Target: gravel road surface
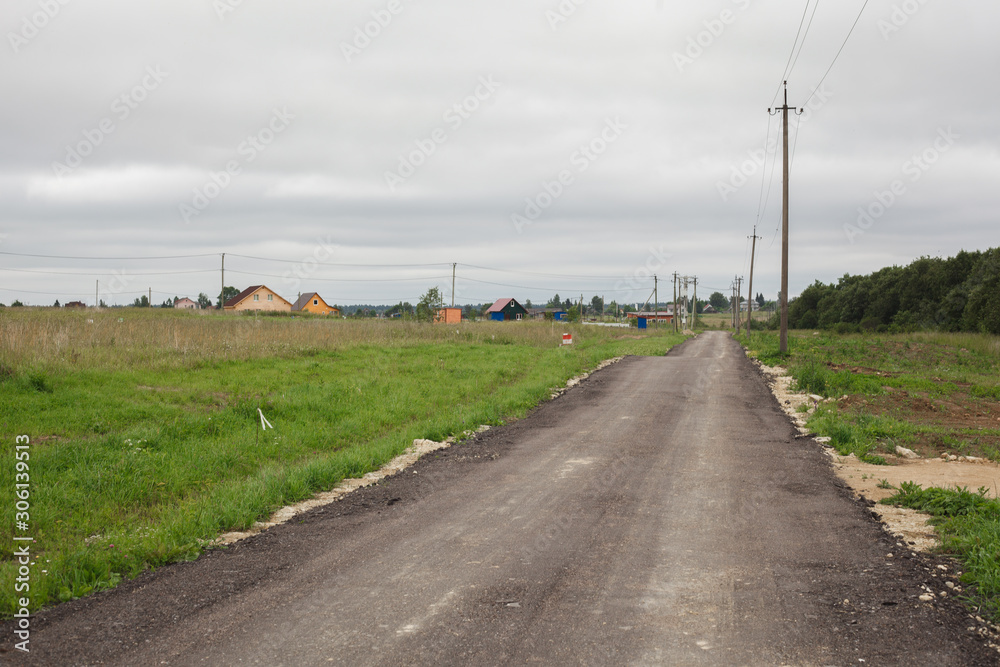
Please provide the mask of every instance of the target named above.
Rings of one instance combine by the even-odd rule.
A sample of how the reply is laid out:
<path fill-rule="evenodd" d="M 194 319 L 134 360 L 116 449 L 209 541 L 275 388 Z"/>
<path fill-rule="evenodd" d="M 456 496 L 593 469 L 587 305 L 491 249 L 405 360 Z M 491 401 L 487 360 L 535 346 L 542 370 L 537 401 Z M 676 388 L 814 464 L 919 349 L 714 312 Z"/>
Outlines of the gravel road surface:
<path fill-rule="evenodd" d="M 413 665 L 577 664 L 596 665 L 995 665 L 998 655 L 968 628 L 974 624 L 958 601 L 946 597 L 931 603 L 918 601 L 923 585 L 944 591 L 942 560 L 914 554 L 883 531 L 863 502 L 852 499 L 814 441 L 798 439 L 759 375 L 727 333 L 703 333 L 660 358 L 631 357 L 598 373 L 524 419 L 428 457 L 401 474 L 229 548 L 125 582 L 119 589 L 42 612 L 34 620 L 30 659 L 12 652 L 7 623 L 1 658 L 20 665 Z"/>

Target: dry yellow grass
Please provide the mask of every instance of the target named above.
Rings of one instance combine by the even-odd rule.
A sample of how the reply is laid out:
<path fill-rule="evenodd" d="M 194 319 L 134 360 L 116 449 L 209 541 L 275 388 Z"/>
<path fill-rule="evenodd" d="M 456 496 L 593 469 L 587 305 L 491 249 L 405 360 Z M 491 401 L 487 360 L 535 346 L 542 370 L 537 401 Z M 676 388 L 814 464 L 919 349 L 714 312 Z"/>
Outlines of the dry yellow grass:
<path fill-rule="evenodd" d="M 622 334 L 618 329 L 537 322 L 467 322 L 449 325 L 396 320 L 348 320 L 308 316 L 295 318 L 149 309 L 61 310 L 46 308 L 0 309 L 0 364 L 10 372 L 28 368 L 82 368 L 182 366 L 208 362 L 306 354 L 311 350 L 347 348 L 366 345 L 386 347 L 445 341 L 511 343 L 545 346 L 558 344 L 564 331 L 574 331 L 574 338 L 608 339 Z"/>

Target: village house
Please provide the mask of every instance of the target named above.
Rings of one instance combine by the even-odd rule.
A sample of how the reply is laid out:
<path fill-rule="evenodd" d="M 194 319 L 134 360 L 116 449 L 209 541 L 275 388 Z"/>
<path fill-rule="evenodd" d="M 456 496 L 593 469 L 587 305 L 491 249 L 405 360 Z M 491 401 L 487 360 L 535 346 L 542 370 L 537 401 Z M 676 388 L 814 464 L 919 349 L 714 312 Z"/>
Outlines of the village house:
<path fill-rule="evenodd" d="M 176 309 L 200 309 L 199 304 L 195 301 L 187 297 L 183 297 L 176 300 L 173 307 Z"/>
<path fill-rule="evenodd" d="M 258 285 L 246 288 L 236 296 L 225 302 L 223 310 L 236 312 L 245 311 L 279 311 L 290 312 L 292 308 L 292 303 L 282 297 L 272 290 L 263 285 Z"/>
<path fill-rule="evenodd" d="M 487 314 L 490 320 L 499 321 L 521 320 L 526 318 L 528 314 L 526 309 L 513 298 L 503 298 L 498 300 L 487 310 Z"/>
<path fill-rule="evenodd" d="M 329 305 L 317 292 L 308 292 L 300 295 L 290 310 L 294 312 L 307 312 L 316 314 L 327 315 L 340 316 L 340 310 L 334 306 Z"/>

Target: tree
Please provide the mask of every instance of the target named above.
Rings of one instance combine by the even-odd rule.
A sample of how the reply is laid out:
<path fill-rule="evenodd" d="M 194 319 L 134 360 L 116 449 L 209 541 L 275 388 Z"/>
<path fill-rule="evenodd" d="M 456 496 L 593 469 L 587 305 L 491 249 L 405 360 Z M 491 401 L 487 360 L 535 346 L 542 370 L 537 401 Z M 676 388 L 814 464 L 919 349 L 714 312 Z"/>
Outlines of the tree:
<path fill-rule="evenodd" d="M 762 293 L 758 293 L 756 300 L 757 304 L 762 310 L 764 306 L 766 302 L 766 301 Z"/>
<path fill-rule="evenodd" d="M 198 296 L 197 302 L 200 308 L 204 309 L 211 308 L 212 304 L 211 300 L 208 295 L 202 292 Z"/>
<path fill-rule="evenodd" d="M 179 299 L 176 295 L 173 299 L 168 298 L 161 304 L 160 308 L 173 308 Z"/>
<path fill-rule="evenodd" d="M 54 301 L 53 307 L 58 308 L 60 307 L 60 303 L 58 299 Z"/>
<path fill-rule="evenodd" d="M 715 310 L 724 310 L 728 308 L 729 302 L 727 298 L 720 292 L 713 292 L 709 298 L 709 302 Z"/>
<path fill-rule="evenodd" d="M 417 319 L 421 321 L 431 321 L 437 313 L 443 306 L 443 300 L 439 288 L 435 286 L 429 289 L 421 298 L 416 309 Z"/>
<path fill-rule="evenodd" d="M 562 304 L 562 308 L 568 312 L 573 306 L 573 302 L 569 299 L 568 298 L 564 300 Z"/>
<path fill-rule="evenodd" d="M 572 306 L 567 309 L 567 320 L 570 322 L 578 322 L 581 318 L 579 306 Z"/>
<path fill-rule="evenodd" d="M 223 308 L 225 302 L 240 294 L 240 290 L 234 287 L 230 286 L 225 286 L 219 298 L 218 308 L 221 309 Z"/>
<path fill-rule="evenodd" d="M 530 309 L 533 307 L 530 299 L 526 299 L 523 305 L 526 309 Z"/>
<path fill-rule="evenodd" d="M 148 296 L 144 295 L 140 298 L 136 298 L 133 303 L 133 307 L 149 307 L 149 301 Z"/>
<path fill-rule="evenodd" d="M 604 301 L 601 297 L 594 295 L 591 301 L 591 306 L 594 315 L 602 315 L 604 312 Z"/>
<path fill-rule="evenodd" d="M 12 302 L 11 307 L 24 307 L 24 305 L 20 300 L 16 300 Z"/>
<path fill-rule="evenodd" d="M 550 299 L 546 305 L 546 307 L 551 308 L 561 308 L 562 305 L 559 294 L 557 292 L 552 299 Z"/>

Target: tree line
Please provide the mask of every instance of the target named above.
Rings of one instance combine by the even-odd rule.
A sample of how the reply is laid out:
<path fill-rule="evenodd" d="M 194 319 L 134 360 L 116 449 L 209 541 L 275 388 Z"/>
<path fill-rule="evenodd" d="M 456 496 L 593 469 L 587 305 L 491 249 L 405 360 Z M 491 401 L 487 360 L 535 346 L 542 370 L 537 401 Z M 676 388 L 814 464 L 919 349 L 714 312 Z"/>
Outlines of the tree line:
<path fill-rule="evenodd" d="M 815 328 L 843 331 L 879 331 L 900 332 L 924 329 L 1000 334 L 1000 247 L 983 251 L 962 251 L 950 258 L 921 257 L 905 267 L 891 266 L 868 275 L 845 275 L 835 284 L 824 284 L 818 281 L 804 290 L 800 296 L 789 304 L 789 327 L 802 329 Z"/>

